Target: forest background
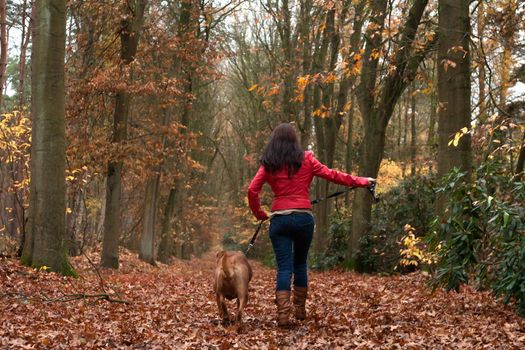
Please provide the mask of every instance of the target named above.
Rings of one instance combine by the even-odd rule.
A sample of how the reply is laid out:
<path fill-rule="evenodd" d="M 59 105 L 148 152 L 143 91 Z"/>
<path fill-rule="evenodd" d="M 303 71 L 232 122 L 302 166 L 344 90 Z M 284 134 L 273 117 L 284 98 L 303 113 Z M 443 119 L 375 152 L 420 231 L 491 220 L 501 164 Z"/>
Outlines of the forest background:
<path fill-rule="evenodd" d="M 275 125 L 283 121 L 293 122 L 303 145 L 328 166 L 363 176 L 377 177 L 382 201 L 374 206 L 368 191 L 356 190 L 339 199 L 324 201 L 315 207 L 316 227 L 311 266 L 322 269 L 342 266 L 368 272 L 408 272 L 420 267 L 433 274 L 435 285 L 455 290 L 468 281 L 518 302 L 518 310 L 525 310 L 524 168 L 525 156 L 525 5 L 517 0 L 467 1 L 437 0 L 251 1 L 145 0 L 123 1 L 60 1 L 0 0 L 0 83 L 2 87 L 0 129 L 0 245 L 2 255 L 18 255 L 26 265 L 74 275 L 66 257 L 97 249 L 104 267 L 119 268 L 119 246 L 129 249 L 151 264 L 198 256 L 220 243 L 230 249 L 243 249 L 255 228 L 246 200 L 246 187 L 258 168 L 259 155 Z M 252 256 L 272 265 L 271 249 L 266 235 L 261 235 Z M 314 181 L 312 198 L 322 198 L 338 189 L 322 180 Z M 56 33 L 50 37 L 37 34 L 47 25 Z M 38 158 L 41 150 L 50 145 L 50 158 Z M 270 191 L 266 191 L 262 202 L 270 204 Z"/>

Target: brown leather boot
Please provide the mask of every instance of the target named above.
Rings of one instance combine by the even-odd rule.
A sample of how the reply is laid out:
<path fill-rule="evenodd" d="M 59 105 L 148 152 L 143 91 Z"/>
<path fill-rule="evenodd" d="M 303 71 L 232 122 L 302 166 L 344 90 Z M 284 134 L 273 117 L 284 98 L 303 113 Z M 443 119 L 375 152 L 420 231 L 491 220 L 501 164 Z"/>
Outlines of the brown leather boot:
<path fill-rule="evenodd" d="M 295 307 L 295 318 L 299 320 L 305 320 L 306 318 L 306 309 L 305 307 L 307 296 L 308 287 L 298 287 L 294 286 L 293 295 L 293 303 Z"/>
<path fill-rule="evenodd" d="M 278 327 L 287 327 L 289 324 L 289 318 L 291 310 L 291 304 L 290 300 L 291 292 L 286 290 L 276 291 L 276 295 L 277 313 L 278 313 L 277 317 Z"/>

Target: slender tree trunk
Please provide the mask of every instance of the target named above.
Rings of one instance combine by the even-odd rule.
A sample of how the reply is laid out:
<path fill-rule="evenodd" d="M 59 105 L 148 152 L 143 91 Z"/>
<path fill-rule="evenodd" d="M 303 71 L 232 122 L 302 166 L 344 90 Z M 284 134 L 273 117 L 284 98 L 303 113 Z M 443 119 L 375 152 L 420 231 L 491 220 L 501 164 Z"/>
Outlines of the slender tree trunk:
<path fill-rule="evenodd" d="M 155 232 L 157 209 L 158 196 L 160 179 L 160 174 L 156 174 L 147 181 L 144 205 L 143 224 L 143 230 L 140 243 L 140 251 L 139 258 L 155 266 Z"/>
<path fill-rule="evenodd" d="M 101 207 L 99 213 L 99 217 L 96 223 L 96 242 L 100 242 L 102 237 L 103 237 L 104 231 L 105 215 L 106 211 L 105 207 L 107 202 L 106 199 L 106 195 L 107 191 L 106 190 L 107 186 L 106 181 L 107 181 L 107 177 L 101 181 L 101 185 L 103 188 L 103 190 L 98 190 L 97 193 L 101 193 Z"/>
<path fill-rule="evenodd" d="M 317 156 L 323 164 L 327 164 L 328 159 L 327 154 L 327 143 L 325 137 L 323 121 L 319 113 L 324 113 L 327 107 L 322 105 L 322 95 L 321 82 L 317 81 L 313 89 L 313 102 L 315 134 L 317 143 Z M 313 74 L 322 73 L 327 65 L 325 63 L 328 52 L 331 36 L 334 29 L 335 9 L 330 9 L 326 15 L 325 20 L 325 25 L 322 36 L 321 44 L 319 49 L 315 54 L 313 61 Z M 316 233 L 314 237 L 314 242 L 313 246 L 316 253 L 323 253 L 327 244 L 327 237 L 328 219 L 327 215 L 328 211 L 328 205 L 327 201 L 322 201 L 316 208 Z M 328 187 L 326 180 L 318 179 L 316 182 L 316 191 L 319 197 L 324 197 L 327 195 Z"/>
<path fill-rule="evenodd" d="M 345 163 L 345 168 L 347 173 L 353 173 L 353 162 L 354 154 L 353 141 L 354 117 L 355 109 L 354 102 L 354 97 L 352 94 L 351 100 L 351 104 L 350 108 L 348 112 L 347 121 L 347 138 L 346 142 Z M 345 196 L 345 206 L 348 207 L 350 206 L 350 191 Z"/>
<path fill-rule="evenodd" d="M 499 141 L 494 145 L 494 149 L 503 145 L 507 140 L 507 132 L 499 128 L 501 126 L 506 126 L 509 121 L 507 113 L 507 107 L 508 93 L 510 82 L 510 76 L 512 64 L 512 49 L 514 46 L 513 42 L 512 38 L 506 38 L 506 42 L 503 46 L 502 60 L 499 71 L 500 79 L 500 85 L 498 105 L 499 109 L 498 117 L 495 124 L 498 126 L 494 133 L 494 140 Z M 506 157 L 501 157 L 501 160 L 506 163 Z"/>
<path fill-rule="evenodd" d="M 415 83 L 413 83 L 411 98 L 411 176 L 415 176 L 417 171 L 416 163 L 417 153 L 417 145 L 416 122 L 416 94 Z"/>
<path fill-rule="evenodd" d="M 522 179 L 522 174 L 524 170 L 525 158 L 525 133 L 524 131 L 519 154 L 517 161 L 515 170 L 515 174 L 516 174 L 518 179 Z"/>
<path fill-rule="evenodd" d="M 437 57 L 433 56 L 436 58 L 433 60 L 432 73 L 432 88 L 430 98 L 430 107 L 429 124 L 429 128 L 428 132 L 427 141 L 428 152 L 431 154 L 434 149 L 436 144 L 435 135 L 435 131 L 437 108 L 437 95 L 436 88 L 434 83 L 435 79 L 435 74 L 437 66 Z"/>
<path fill-rule="evenodd" d="M 107 179 L 103 247 L 101 261 L 102 266 L 112 268 L 118 268 L 119 264 L 118 252 L 119 242 L 121 231 L 120 210 L 121 206 L 121 177 L 123 164 L 121 160 L 108 162 L 108 168 Z M 133 60 L 137 50 L 141 27 L 143 22 L 145 9 L 147 2 L 146 0 L 136 0 L 134 3 L 134 9 L 132 14 L 122 20 L 120 32 L 121 48 L 120 56 L 122 61 L 121 66 L 122 72 Z M 126 140 L 127 136 L 127 127 L 130 103 L 130 94 L 125 91 L 121 91 L 116 94 L 114 115 L 113 136 L 112 143 L 120 143 Z"/>
<path fill-rule="evenodd" d="M 23 40 L 20 51 L 19 74 L 19 87 L 18 91 L 19 99 L 18 97 L 19 110 L 22 111 L 25 104 L 25 80 L 26 72 L 25 74 L 26 63 L 27 49 L 29 45 L 34 26 L 34 20 L 35 6 L 36 2 L 33 0 L 31 0 L 31 13 L 29 17 L 29 24 L 27 30 L 25 34 L 25 40 L 23 35 L 21 40 Z"/>
<path fill-rule="evenodd" d="M 146 195 L 144 207 L 143 222 L 143 232 L 141 238 L 139 258 L 155 266 L 155 250 L 156 228 L 157 209 L 162 166 L 158 165 L 154 171 L 155 173 L 147 180 L 146 187 Z M 170 114 L 167 110 L 163 110 L 161 124 L 161 128 L 165 128 L 168 124 Z M 166 137 L 162 136 L 160 140 L 163 150 L 167 146 L 166 141 Z"/>
<path fill-rule="evenodd" d="M 184 187 L 186 175 L 182 175 L 176 181 L 170 191 L 164 212 L 161 224 L 160 240 L 158 256 L 159 261 L 167 263 L 173 255 L 180 258 L 183 254 L 176 252 L 172 230 L 174 230 L 175 217 L 180 220 L 179 228 L 184 226 L 183 221 L 183 214 L 185 195 Z M 194 19 L 192 15 L 195 4 L 191 1 L 182 1 L 177 30 L 177 36 L 182 40 L 189 33 L 194 30 Z M 192 91 L 192 71 L 184 75 L 182 60 L 176 57 L 171 70 L 179 80 L 184 81 L 184 92 L 188 97 Z M 187 98 L 184 103 L 180 117 L 180 122 L 183 127 L 181 134 L 181 142 L 187 144 L 187 133 L 190 126 L 191 104 L 191 98 Z M 186 168 L 183 162 L 178 169 L 182 174 L 186 174 Z M 164 121 L 166 125 L 169 123 L 168 117 L 170 113 L 166 113 Z"/>
<path fill-rule="evenodd" d="M 486 84 L 485 57 L 478 57 L 478 76 L 479 100 L 478 105 L 479 111 L 479 115 L 478 117 L 481 123 L 485 123 L 486 119 Z M 485 25 L 485 5 L 483 1 L 479 1 L 478 5 L 477 22 L 478 42 L 482 41 L 484 37 Z M 478 55 L 482 55 L 481 51 Z"/>
<path fill-rule="evenodd" d="M 374 0 L 372 4 L 370 24 L 366 34 L 368 38 L 363 55 L 363 66 L 361 72 L 361 81 L 358 87 L 358 98 L 365 132 L 361 147 L 359 166 L 361 176 L 372 177 L 377 177 L 384 151 L 386 128 L 393 113 L 396 104 L 405 88 L 413 79 L 421 62 L 434 44 L 433 40 L 426 43 L 424 48 L 411 52 L 421 18 L 429 0 L 417 0 L 413 2 L 403 28 L 401 32 L 399 46 L 394 59 L 396 63 L 394 74 L 390 74 L 383 79 L 378 87 L 378 71 L 379 57 L 375 54 L 381 51 L 382 40 L 381 35 L 376 34 L 383 29 L 388 2 L 384 0 Z M 352 260 L 360 256 L 360 240 L 368 231 L 371 214 L 372 198 L 366 189 L 358 189 L 354 201 L 352 227 L 347 258 Z"/>
<path fill-rule="evenodd" d="M 35 267 L 47 266 L 56 272 L 64 274 L 75 274 L 68 261 L 66 249 L 66 187 L 65 178 L 66 156 L 65 127 L 65 98 L 64 65 L 66 29 L 66 0 L 36 0 L 36 24 L 32 52 L 32 138 L 31 161 L 30 204 L 28 230 L 21 259 L 24 264 Z"/>
<path fill-rule="evenodd" d="M 174 245 L 173 238 L 171 230 L 173 226 L 174 214 L 175 214 L 176 194 L 176 189 L 172 188 L 169 193 L 169 195 L 164 212 L 162 221 L 161 225 L 160 242 L 158 256 L 159 261 L 164 263 L 168 263 L 170 259 L 174 252 Z"/>
<path fill-rule="evenodd" d="M 3 104 L 4 88 L 6 81 L 6 74 L 8 51 L 8 40 L 7 23 L 6 14 L 7 10 L 6 5 L 6 0 L 0 0 L 0 88 L 0 108 L 3 108 Z"/>
<path fill-rule="evenodd" d="M 291 36 L 291 15 L 288 0 L 282 0 L 281 9 L 281 16 L 282 22 L 281 37 L 285 59 L 284 60 L 284 73 L 283 71 L 284 79 L 283 108 L 283 118 L 287 121 L 295 120 L 294 113 L 293 99 L 294 89 L 294 69 L 295 65 L 293 61 L 294 56 L 293 52 Z"/>
<path fill-rule="evenodd" d="M 403 115 L 402 117 L 403 111 L 401 105 L 399 105 L 397 109 L 397 119 L 398 123 L 397 128 L 398 126 L 397 135 L 397 140 L 396 145 L 397 143 L 397 148 L 398 162 L 402 162 L 403 157 L 402 146 L 402 136 L 403 126 L 402 128 Z"/>
<path fill-rule="evenodd" d="M 310 37 L 311 9 L 312 5 L 311 0 L 303 0 L 301 3 L 301 10 L 300 14 L 301 20 L 301 26 L 300 35 L 302 46 L 302 67 L 303 75 L 309 77 L 309 81 L 304 90 L 303 95 L 303 109 L 304 119 L 301 129 L 301 144 L 304 149 L 308 149 L 311 141 L 312 129 L 311 86 L 310 82 L 311 64 L 311 46 Z"/>
<path fill-rule="evenodd" d="M 470 56 L 469 43 L 470 33 L 469 0 L 439 0 L 439 19 L 438 78 L 438 96 L 440 107 L 438 133 L 439 137 L 438 156 L 438 177 L 441 177 L 455 167 L 470 173 L 472 164 L 471 153 L 471 139 L 470 134 L 466 134 L 460 139 L 457 147 L 449 146 L 449 141 L 463 128 L 470 128 L 471 111 L 470 102 L 471 91 L 470 84 Z M 440 197 L 436 206 L 437 212 L 441 217 L 445 212 L 445 198 Z"/>
<path fill-rule="evenodd" d="M 362 176 L 376 177 L 378 173 L 381 161 L 383 156 L 386 128 L 382 126 L 372 126 L 365 129 L 365 135 L 361 145 L 361 160 L 359 168 Z M 350 238 L 350 256 L 355 258 L 359 251 L 361 237 L 368 231 L 371 215 L 372 198 L 369 192 L 363 189 L 356 189 L 355 194 L 353 208 L 353 213 L 352 230 Z"/>
<path fill-rule="evenodd" d="M 406 171 L 408 160 L 408 132 L 409 118 L 410 116 L 409 111 L 410 97 L 410 93 L 407 93 L 404 99 L 405 108 L 404 111 L 404 118 L 403 141 L 403 150 L 402 173 L 402 177 L 405 178 L 406 176 Z"/>

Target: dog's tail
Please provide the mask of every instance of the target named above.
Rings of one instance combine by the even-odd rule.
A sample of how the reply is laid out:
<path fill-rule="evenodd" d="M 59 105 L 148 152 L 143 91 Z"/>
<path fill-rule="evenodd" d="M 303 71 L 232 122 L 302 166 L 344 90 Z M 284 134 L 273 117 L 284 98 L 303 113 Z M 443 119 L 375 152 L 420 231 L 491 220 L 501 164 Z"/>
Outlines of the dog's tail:
<path fill-rule="evenodd" d="M 233 277 L 233 273 L 231 272 L 229 267 L 226 261 L 227 254 L 225 253 L 222 257 L 222 269 L 226 278 L 226 279 L 230 279 Z"/>

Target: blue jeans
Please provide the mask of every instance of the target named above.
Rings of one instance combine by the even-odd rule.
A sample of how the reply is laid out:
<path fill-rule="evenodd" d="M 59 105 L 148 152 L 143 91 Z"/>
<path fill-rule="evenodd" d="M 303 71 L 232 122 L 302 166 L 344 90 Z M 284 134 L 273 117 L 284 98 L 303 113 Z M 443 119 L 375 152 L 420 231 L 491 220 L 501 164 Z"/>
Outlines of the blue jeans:
<path fill-rule="evenodd" d="M 269 232 L 270 237 L 275 255 L 277 266 L 277 283 L 276 290 L 291 290 L 291 281 L 292 273 L 294 276 L 294 285 L 300 287 L 307 287 L 308 282 L 307 273 L 307 257 L 309 248 L 312 240 L 314 229 L 314 218 L 309 213 L 295 213 L 288 215 L 277 215 L 271 218 Z"/>

